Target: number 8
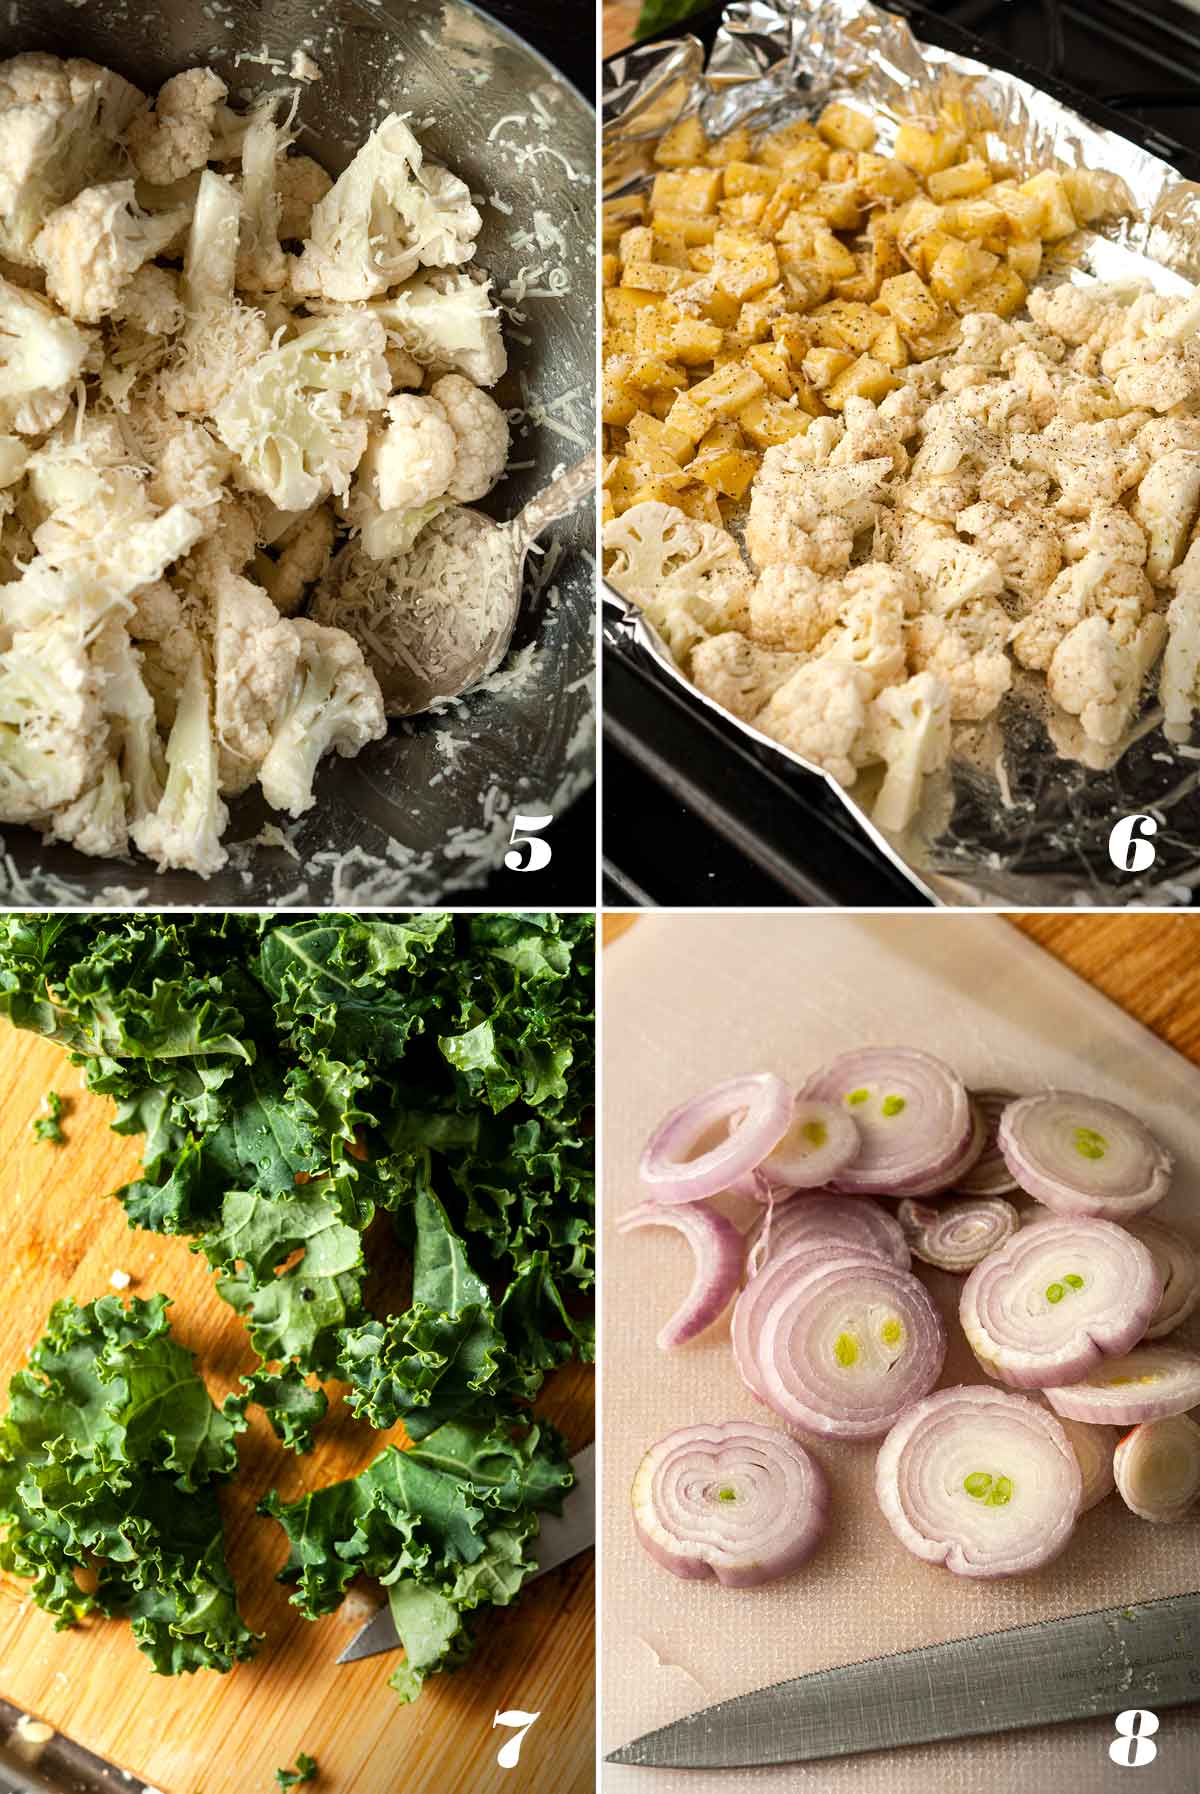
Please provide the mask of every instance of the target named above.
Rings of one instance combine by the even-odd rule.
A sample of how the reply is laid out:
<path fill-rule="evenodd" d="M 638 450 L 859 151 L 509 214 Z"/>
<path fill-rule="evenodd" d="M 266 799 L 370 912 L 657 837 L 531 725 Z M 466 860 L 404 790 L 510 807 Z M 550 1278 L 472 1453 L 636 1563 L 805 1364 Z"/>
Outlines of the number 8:
<path fill-rule="evenodd" d="M 1154 1760 L 1157 1754 L 1157 1746 L 1151 1741 L 1159 1726 L 1159 1719 L 1152 1711 L 1136 1709 L 1123 1712 L 1116 1716 L 1114 1723 L 1118 1736 L 1109 1746 L 1109 1757 L 1120 1766 L 1145 1766 Z"/>

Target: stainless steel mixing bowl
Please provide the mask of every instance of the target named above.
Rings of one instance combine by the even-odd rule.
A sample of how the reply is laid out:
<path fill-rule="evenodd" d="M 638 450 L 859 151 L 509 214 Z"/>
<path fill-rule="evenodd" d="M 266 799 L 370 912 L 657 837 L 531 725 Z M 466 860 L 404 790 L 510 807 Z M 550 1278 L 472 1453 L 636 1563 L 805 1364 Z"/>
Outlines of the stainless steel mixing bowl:
<path fill-rule="evenodd" d="M 6 0 L 0 11 L 0 58 L 31 49 L 87 57 L 115 69 L 151 95 L 171 74 L 200 63 L 217 69 L 238 105 L 269 87 L 299 87 L 299 146 L 336 175 L 387 111 L 405 113 L 431 155 L 460 174 L 487 204 L 475 259 L 505 289 L 521 269 L 546 257 L 513 241 L 536 224 L 563 235 L 550 257 L 570 275 L 567 297 L 525 299 L 506 330 L 511 368 L 494 393 L 501 405 L 547 414 L 551 422 L 514 428 L 512 461 L 528 464 L 508 476 L 482 508 L 507 517 L 592 441 L 594 408 L 594 112 L 576 90 L 530 47 L 463 0 L 49 0 Z M 272 815 L 253 793 L 231 804 L 231 864 L 208 881 L 180 871 L 157 875 L 147 862 L 92 861 L 70 849 L 44 845 L 33 831 L 1 824 L 0 903 L 87 907 L 133 901 L 147 907 L 424 904 L 483 879 L 503 857 L 515 815 L 559 815 L 594 776 L 594 516 L 588 511 L 555 529 L 562 555 L 540 600 L 528 592 L 513 651 L 535 644 L 525 674 L 508 689 L 477 691 L 447 715 L 402 725 L 353 760 L 325 761 L 317 781 L 318 804 L 294 831 L 297 859 L 283 849 L 253 842 Z M 302 46 L 322 72 L 318 82 L 285 81 L 294 51 Z M 590 906 L 595 887 L 589 870 L 578 894 L 559 900 Z"/>

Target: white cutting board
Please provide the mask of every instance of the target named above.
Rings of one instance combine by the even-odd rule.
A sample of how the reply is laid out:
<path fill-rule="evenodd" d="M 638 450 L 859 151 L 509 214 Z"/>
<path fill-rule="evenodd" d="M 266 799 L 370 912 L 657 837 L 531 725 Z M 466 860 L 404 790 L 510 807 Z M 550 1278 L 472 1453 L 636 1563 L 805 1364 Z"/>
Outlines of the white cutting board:
<path fill-rule="evenodd" d="M 861 1043 L 917 1045 L 947 1058 L 970 1084 L 1028 1091 L 1045 1084 L 1089 1090 L 1132 1107 L 1179 1156 L 1178 1177 L 1159 1213 L 1200 1239 L 1200 1072 L 1000 919 L 959 915 L 869 916 L 790 913 L 646 917 L 604 952 L 603 1540 L 601 1630 L 603 1751 L 714 1702 L 809 1671 L 998 1628 L 1200 1588 L 1200 1519 L 1164 1527 L 1137 1520 L 1114 1496 L 1083 1517 L 1064 1556 L 1034 1577 L 980 1584 L 921 1563 L 901 1548 L 873 1500 L 873 1444 L 816 1444 L 833 1486 L 833 1525 L 818 1554 L 795 1576 L 753 1591 L 680 1581 L 648 1560 L 632 1534 L 627 1493 L 641 1453 L 672 1426 L 766 1415 L 737 1378 L 728 1346 L 728 1317 L 678 1352 L 658 1352 L 654 1337 L 691 1278 L 687 1246 L 666 1229 L 616 1235 L 613 1219 L 637 1201 L 636 1160 L 649 1128 L 672 1106 L 735 1072 L 770 1069 L 797 1081 L 831 1055 Z M 1109 1760 L 1110 1719 L 779 1768 L 690 1773 L 602 1764 L 602 1794 L 800 1794 L 1038 1794 L 1058 1788 L 1077 1794 L 1196 1794 L 1200 1787 L 1200 1708 L 1162 1713 L 1156 1760 L 1133 1774 Z M 952 1325 L 945 1383 L 985 1381 L 954 1320 L 959 1279 L 923 1271 Z M 1200 1344 L 1196 1316 L 1175 1338 Z M 742 1219 L 754 1206 L 722 1201 Z"/>

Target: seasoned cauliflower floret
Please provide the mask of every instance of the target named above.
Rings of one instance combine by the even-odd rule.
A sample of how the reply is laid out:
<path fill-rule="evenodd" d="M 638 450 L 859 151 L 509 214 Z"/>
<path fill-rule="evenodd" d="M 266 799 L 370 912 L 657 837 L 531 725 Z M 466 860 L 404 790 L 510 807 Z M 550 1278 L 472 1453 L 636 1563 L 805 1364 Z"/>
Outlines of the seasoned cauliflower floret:
<path fill-rule="evenodd" d="M 127 180 L 86 188 L 71 201 L 51 213 L 34 242 L 33 253 L 47 274 L 47 292 L 69 316 L 84 322 L 96 322 L 119 306 L 124 289 L 141 266 L 163 251 L 187 220 L 186 208 L 153 216 L 141 212 L 135 200 L 133 181 Z"/>
<path fill-rule="evenodd" d="M 182 72 L 168 80 L 158 92 L 153 111 L 140 113 L 126 132 L 125 143 L 142 178 L 157 186 L 167 185 L 203 167 L 209 161 L 216 112 L 228 91 L 224 82 L 210 69 L 197 68 Z"/>
<path fill-rule="evenodd" d="M 380 685 L 366 665 L 361 648 L 345 631 L 297 618 L 286 625 L 299 638 L 299 657 L 274 741 L 260 766 L 259 781 L 268 803 L 298 818 L 317 802 L 311 785 L 320 758 L 331 751 L 347 757 L 387 732 Z"/>
<path fill-rule="evenodd" d="M 1134 516 L 1146 532 L 1149 543 L 1145 566 L 1147 575 L 1154 584 L 1163 584 L 1183 555 L 1189 534 L 1200 510 L 1200 449 L 1177 448 L 1155 460 L 1140 482 L 1132 507 Z"/>
<path fill-rule="evenodd" d="M 459 374 L 447 374 L 435 381 L 431 388 L 431 396 L 443 409 L 457 441 L 455 465 L 448 491 L 450 497 L 458 502 L 469 503 L 485 496 L 492 489 L 503 473 L 509 454 L 509 430 L 505 415 L 490 396 Z"/>
<path fill-rule="evenodd" d="M 1012 667 L 1004 648 L 1010 628 L 1007 616 L 1000 604 L 987 600 L 959 608 L 950 619 L 927 613 L 913 618 L 906 630 L 908 663 L 913 672 L 932 672 L 947 686 L 952 719 L 979 721 L 992 714 L 1012 685 Z"/>
<path fill-rule="evenodd" d="M 168 337 L 177 333 L 184 324 L 184 309 L 180 298 L 178 278 L 172 270 L 155 264 L 145 264 L 135 272 L 126 286 L 111 314 L 114 321 L 134 327 L 149 336 Z"/>
<path fill-rule="evenodd" d="M 727 631 L 700 641 L 691 654 L 691 675 L 697 688 L 742 721 L 754 718 L 801 663 L 798 655 L 764 649 L 739 632 Z"/>
<path fill-rule="evenodd" d="M 1007 508 L 982 500 L 960 512 L 955 520 L 957 531 L 972 538 L 977 548 L 988 555 L 999 572 L 1004 586 L 1028 602 L 1033 602 L 1043 596 L 1062 565 L 1062 552 L 1057 532 L 1043 511 L 1027 506 Z"/>
<path fill-rule="evenodd" d="M 387 428 L 373 433 L 359 467 L 359 482 L 366 480 L 373 496 L 383 510 L 409 510 L 447 494 L 455 472 L 458 440 L 443 405 L 434 397 L 403 394 L 391 398 L 386 405 Z"/>
<path fill-rule="evenodd" d="M 860 764 L 857 754 L 874 688 L 871 675 L 848 660 L 826 658 L 805 662 L 778 688 L 765 707 L 753 719 L 755 727 L 795 753 L 821 767 L 846 788 L 856 781 Z"/>
<path fill-rule="evenodd" d="M 745 543 L 752 560 L 760 568 L 779 560 L 800 562 L 821 573 L 838 573 L 848 568 L 856 535 L 875 525 L 893 467 L 891 457 L 873 458 L 851 466 L 809 468 L 790 444 L 768 449 L 752 491 Z"/>
<path fill-rule="evenodd" d="M 254 783 L 293 685 L 301 644 L 292 625 L 281 616 L 267 593 L 230 569 L 220 570 L 211 588 L 215 619 L 213 634 L 215 677 L 214 719 L 219 749 L 220 785 L 222 795 L 238 794 Z"/>
<path fill-rule="evenodd" d="M 1114 744 L 1125 734 L 1133 718 L 1145 676 L 1164 645 L 1167 629 L 1166 619 L 1153 613 L 1137 628 L 1128 644 L 1121 644 L 1101 616 L 1087 616 L 1066 635 L 1054 652 L 1047 674 L 1047 686 L 1052 699 L 1072 716 L 1078 716 L 1088 738 L 1103 744 Z"/>
<path fill-rule="evenodd" d="M 1192 718 L 1200 696 L 1200 544 L 1198 540 L 1170 578 L 1176 592 L 1167 611 L 1169 635 L 1162 663 L 1159 694 L 1164 713 L 1164 732 L 1168 739 L 1179 742 L 1189 742 L 1192 731 Z"/>
<path fill-rule="evenodd" d="M 749 632 L 754 640 L 767 646 L 797 652 L 812 652 L 835 622 L 842 593 L 837 582 L 817 575 L 809 566 L 779 561 L 764 567 L 749 596 Z"/>
<path fill-rule="evenodd" d="M 34 436 L 54 427 L 64 415 L 91 348 L 90 337 L 38 295 L 0 278 L 0 429 Z"/>
<path fill-rule="evenodd" d="M 201 424 L 184 420 L 165 444 L 148 487 L 151 500 L 164 509 L 173 504 L 184 506 L 212 528 L 218 521 L 217 509 L 224 495 L 224 484 L 231 470 L 232 458 L 226 448 Z"/>
<path fill-rule="evenodd" d="M 688 654 L 704 637 L 748 626 L 751 579 L 732 536 L 713 525 L 689 519 L 673 507 L 655 501 L 639 503 L 604 526 L 604 551 L 611 559 L 608 581 L 622 596 L 639 606 L 666 642 L 678 664 L 686 666 Z"/>
<path fill-rule="evenodd" d="M 925 778 L 947 765 L 950 751 L 950 699 L 945 683 L 926 670 L 904 682 L 884 689 L 871 704 L 863 745 L 868 758 L 885 761 L 886 773 L 872 811 L 873 820 L 884 830 L 895 833 L 907 828 L 918 810 Z"/>
<path fill-rule="evenodd" d="M 1144 615 L 1154 602 L 1153 592 L 1141 569 L 1124 560 L 1115 560 L 1093 550 L 1063 569 L 1042 599 L 1021 620 L 1012 634 L 1012 649 L 1017 659 L 1025 666 L 1045 671 L 1062 640 L 1085 618 L 1096 616 L 1103 621 L 1119 645 L 1132 642 Z"/>

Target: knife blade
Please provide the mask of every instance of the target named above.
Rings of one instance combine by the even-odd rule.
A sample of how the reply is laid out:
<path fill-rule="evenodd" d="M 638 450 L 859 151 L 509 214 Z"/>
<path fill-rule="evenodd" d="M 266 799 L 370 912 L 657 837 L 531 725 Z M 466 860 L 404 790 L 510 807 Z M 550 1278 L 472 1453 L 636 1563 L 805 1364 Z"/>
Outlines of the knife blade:
<path fill-rule="evenodd" d="M 537 1568 L 527 1580 L 533 1580 L 591 1546 L 595 1538 L 595 1445 L 589 1445 L 573 1456 L 571 1462 L 575 1480 L 565 1498 L 561 1515 L 547 1514 L 542 1517 L 536 1542 Z M 342 1664 L 399 1648 L 399 1641 L 387 1603 L 361 1628 L 335 1661 Z"/>
<path fill-rule="evenodd" d="M 815 1759 L 1008 1730 L 1141 1708 L 1153 1711 L 1200 1700 L 1200 1591 L 1132 1606 L 1108 1609 L 947 1642 L 809 1674 L 717 1704 L 641 1737 L 607 1756 L 611 1763 L 676 1768 L 748 1767 Z"/>

